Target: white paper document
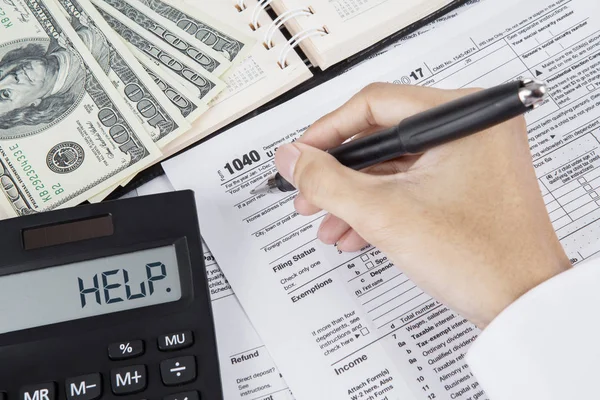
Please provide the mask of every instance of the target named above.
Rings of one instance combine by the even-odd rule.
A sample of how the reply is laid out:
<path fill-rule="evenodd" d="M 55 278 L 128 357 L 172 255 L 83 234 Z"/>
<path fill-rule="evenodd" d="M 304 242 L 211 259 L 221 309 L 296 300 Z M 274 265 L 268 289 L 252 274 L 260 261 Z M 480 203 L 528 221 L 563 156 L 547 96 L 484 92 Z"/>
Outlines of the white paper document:
<path fill-rule="evenodd" d="M 219 356 L 224 398 L 228 400 L 240 399 L 281 400 L 293 400 L 292 395 L 261 340 L 241 307 L 230 286 L 207 247 L 203 244 L 204 254 L 216 333 Z M 160 176 L 122 197 L 124 198 L 154 194 L 173 191 L 173 187 L 166 176 Z"/>
<path fill-rule="evenodd" d="M 202 233 L 297 400 L 436 399 L 482 400 L 487 397 L 464 361 L 464 354 L 479 332 L 473 325 L 420 290 L 375 247 L 355 254 L 338 254 L 334 247 L 322 245 L 315 237 L 322 215 L 300 217 L 293 209 L 294 193 L 252 196 L 249 191 L 275 171 L 272 160 L 276 147 L 299 137 L 314 120 L 343 103 L 370 80 L 417 84 L 443 88 L 486 87 L 529 76 L 548 81 L 551 96 L 541 107 L 527 114 L 532 156 L 541 189 L 555 229 L 573 263 L 592 256 L 600 250 L 600 86 L 600 3 L 586 0 L 533 0 L 519 3 L 518 12 L 497 13 L 496 1 L 489 0 L 442 26 L 310 92 L 241 125 L 163 164 L 171 182 L 178 189 L 190 188 L 195 190 Z M 467 31 L 444 44 L 438 39 Z"/>

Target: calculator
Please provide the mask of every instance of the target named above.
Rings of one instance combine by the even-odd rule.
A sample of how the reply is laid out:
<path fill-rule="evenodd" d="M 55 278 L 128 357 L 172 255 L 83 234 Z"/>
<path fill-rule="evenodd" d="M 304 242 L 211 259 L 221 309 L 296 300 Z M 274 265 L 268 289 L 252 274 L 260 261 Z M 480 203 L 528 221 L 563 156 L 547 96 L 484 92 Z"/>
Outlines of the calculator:
<path fill-rule="evenodd" d="M 216 343 L 194 195 L 190 190 L 108 202 L 24 216 L 0 222 L 0 384 L 0 400 L 93 400 L 97 399 L 222 400 L 222 392 Z"/>

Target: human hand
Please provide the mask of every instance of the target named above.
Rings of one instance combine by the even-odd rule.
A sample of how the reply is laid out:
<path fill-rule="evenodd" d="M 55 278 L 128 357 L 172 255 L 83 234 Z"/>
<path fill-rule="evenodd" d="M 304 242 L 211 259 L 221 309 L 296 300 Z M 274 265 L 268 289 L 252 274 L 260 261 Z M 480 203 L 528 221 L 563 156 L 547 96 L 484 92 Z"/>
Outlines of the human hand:
<path fill-rule="evenodd" d="M 318 235 L 325 244 L 336 244 L 341 251 L 356 251 L 369 243 L 379 248 L 420 287 L 482 328 L 506 307 L 527 291 L 571 266 L 557 238 L 546 211 L 532 164 L 524 119 L 520 117 L 480 133 L 434 148 L 421 155 L 404 157 L 360 171 L 354 171 L 341 165 L 332 156 L 321 150 L 336 147 L 351 137 L 361 137 L 395 125 L 405 118 L 473 92 L 469 90 L 448 91 L 435 89 L 387 84 L 371 84 L 337 110 L 316 121 L 296 143 L 281 146 L 276 153 L 275 160 L 279 173 L 300 190 L 294 206 L 301 215 L 311 215 L 323 209 L 330 213 L 322 222 Z"/>

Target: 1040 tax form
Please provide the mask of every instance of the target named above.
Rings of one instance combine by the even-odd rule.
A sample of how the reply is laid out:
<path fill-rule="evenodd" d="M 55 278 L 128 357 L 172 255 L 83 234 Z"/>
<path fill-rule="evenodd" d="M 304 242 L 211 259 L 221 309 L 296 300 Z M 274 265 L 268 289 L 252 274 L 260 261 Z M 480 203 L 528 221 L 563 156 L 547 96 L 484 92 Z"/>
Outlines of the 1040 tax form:
<path fill-rule="evenodd" d="M 297 139 L 316 118 L 339 106 L 368 81 L 421 84 L 441 88 L 486 87 L 530 76 L 548 81 L 551 96 L 541 107 L 527 114 L 530 145 L 540 187 L 556 231 L 573 263 L 600 252 L 600 154 L 600 3 L 583 0 L 532 0 L 519 5 L 519 12 L 497 13 L 494 1 L 484 2 L 471 10 L 492 19 L 477 27 L 466 13 L 456 19 L 459 25 L 472 28 L 437 49 L 418 56 L 416 50 L 431 47 L 431 37 L 450 37 L 460 31 L 455 23 L 436 28 L 433 36 L 423 36 L 373 61 L 378 65 L 398 65 L 385 76 L 369 62 L 347 73 L 340 80 L 314 90 L 274 110 L 241 125 L 163 164 L 170 180 L 177 189 L 195 189 L 203 236 L 297 399 L 448 399 L 475 400 L 488 399 L 464 360 L 467 349 L 480 332 L 473 325 L 420 290 L 376 248 L 368 248 L 356 254 L 339 254 L 334 248 L 317 242 L 316 232 L 323 214 L 310 217 L 299 216 L 293 209 L 294 193 L 252 196 L 250 190 L 274 171 L 272 157 L 278 145 Z M 329 97 L 342 87 L 349 92 L 336 99 Z"/>

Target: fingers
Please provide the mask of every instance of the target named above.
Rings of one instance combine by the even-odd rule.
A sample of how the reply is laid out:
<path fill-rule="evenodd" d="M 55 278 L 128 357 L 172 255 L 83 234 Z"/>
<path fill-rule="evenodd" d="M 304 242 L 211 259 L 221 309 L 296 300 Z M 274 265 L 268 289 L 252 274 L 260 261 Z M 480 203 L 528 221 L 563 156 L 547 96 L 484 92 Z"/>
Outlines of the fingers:
<path fill-rule="evenodd" d="M 347 231 L 351 229 L 350 225 L 344 221 L 337 217 L 329 213 L 322 222 L 318 232 L 317 236 L 323 243 L 328 244 L 334 244 L 338 242 Z"/>
<path fill-rule="evenodd" d="M 356 134 L 374 127 L 391 127 L 407 117 L 436 106 L 463 95 L 465 91 L 448 91 L 429 88 L 381 83 L 375 83 L 366 87 L 339 108 L 315 122 L 303 135 L 299 142 L 322 149 L 327 149 L 339 145 Z"/>
<path fill-rule="evenodd" d="M 355 252 L 368 245 L 368 242 L 361 237 L 355 230 L 351 229 L 345 233 L 339 240 L 336 245 L 338 249 L 344 252 Z"/>
<path fill-rule="evenodd" d="M 294 201 L 294 206 L 297 212 L 301 215 L 305 216 L 309 216 L 318 213 L 322 209 L 312 204 L 300 193 L 299 193 Z"/>
<path fill-rule="evenodd" d="M 408 155 L 397 159 L 372 166 L 367 168 L 361 171 L 363 172 L 375 175 L 390 175 L 394 174 L 403 173 L 409 171 L 413 166 L 419 159 L 422 155 Z"/>
<path fill-rule="evenodd" d="M 324 244 L 336 244 L 339 250 L 347 252 L 352 252 L 357 251 L 366 246 L 369 243 L 365 240 L 353 229 L 344 221 L 330 214 L 328 214 L 323 221 L 319 229 L 318 237 Z"/>
<path fill-rule="evenodd" d="M 322 151 L 300 143 L 282 145 L 276 153 L 275 162 L 278 170 L 283 177 L 295 185 L 302 195 L 295 205 L 300 205 L 305 201 L 317 208 L 326 210 L 351 224 L 353 220 L 357 219 L 359 214 L 369 211 L 365 208 L 365 204 L 374 202 L 371 193 L 375 191 L 373 187 L 378 178 L 352 170 L 342 165 L 330 155 Z"/>

